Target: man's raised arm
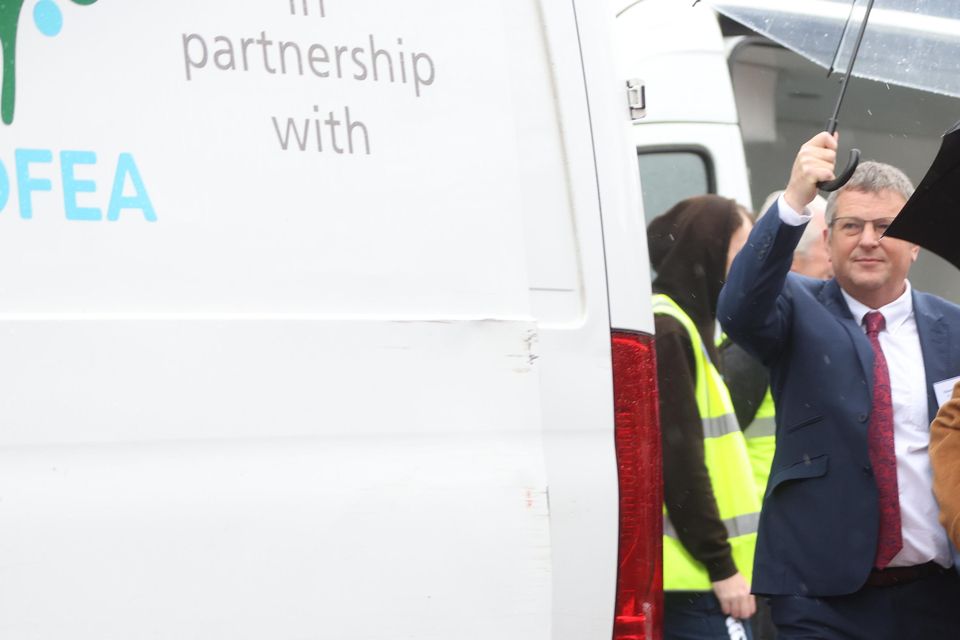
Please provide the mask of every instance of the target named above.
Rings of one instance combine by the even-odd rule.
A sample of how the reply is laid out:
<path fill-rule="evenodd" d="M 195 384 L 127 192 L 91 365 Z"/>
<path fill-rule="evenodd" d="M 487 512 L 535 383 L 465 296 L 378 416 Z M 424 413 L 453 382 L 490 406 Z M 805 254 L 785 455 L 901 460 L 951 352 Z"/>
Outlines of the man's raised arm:
<path fill-rule="evenodd" d="M 736 342 L 765 362 L 769 362 L 780 349 L 787 330 L 789 319 L 789 301 L 780 297 L 791 266 L 794 251 L 810 216 L 805 207 L 817 196 L 817 182 L 832 180 L 837 148 L 836 136 L 821 132 L 802 146 L 795 160 L 788 185 L 784 193 L 755 226 L 745 246 L 734 260 L 718 302 L 718 319 L 725 332 Z"/>

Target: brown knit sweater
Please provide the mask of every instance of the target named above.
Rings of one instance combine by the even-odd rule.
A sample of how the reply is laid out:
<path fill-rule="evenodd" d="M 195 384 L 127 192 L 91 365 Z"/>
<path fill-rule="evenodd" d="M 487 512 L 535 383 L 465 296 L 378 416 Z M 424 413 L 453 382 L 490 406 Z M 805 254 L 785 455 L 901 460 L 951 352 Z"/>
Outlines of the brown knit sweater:
<path fill-rule="evenodd" d="M 940 507 L 940 520 L 947 532 L 955 548 L 960 548 L 960 382 L 954 386 L 952 396 L 940 409 L 931 426 L 930 439 L 930 454 L 934 477 L 933 488 Z"/>

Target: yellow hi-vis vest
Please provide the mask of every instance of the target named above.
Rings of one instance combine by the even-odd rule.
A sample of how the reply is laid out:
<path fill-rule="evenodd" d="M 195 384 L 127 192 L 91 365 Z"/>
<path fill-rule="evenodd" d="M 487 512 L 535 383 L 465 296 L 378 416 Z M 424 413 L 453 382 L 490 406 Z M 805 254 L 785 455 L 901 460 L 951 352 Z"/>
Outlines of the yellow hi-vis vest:
<path fill-rule="evenodd" d="M 690 317 L 668 296 L 657 294 L 652 297 L 654 314 L 668 315 L 679 321 L 688 332 L 696 354 L 696 396 L 703 427 L 705 461 L 720 516 L 726 527 L 734 561 L 739 572 L 749 580 L 752 573 L 760 506 L 743 435 L 737 422 L 729 393 L 719 373 L 711 362 L 699 332 Z M 664 506 L 663 566 L 663 589 L 669 591 L 711 591 L 712 585 L 705 567 L 691 556 L 681 543 Z"/>
<path fill-rule="evenodd" d="M 762 503 L 769 477 L 776 446 L 775 435 L 775 407 L 769 387 L 750 425 L 743 432 L 760 503 Z"/>

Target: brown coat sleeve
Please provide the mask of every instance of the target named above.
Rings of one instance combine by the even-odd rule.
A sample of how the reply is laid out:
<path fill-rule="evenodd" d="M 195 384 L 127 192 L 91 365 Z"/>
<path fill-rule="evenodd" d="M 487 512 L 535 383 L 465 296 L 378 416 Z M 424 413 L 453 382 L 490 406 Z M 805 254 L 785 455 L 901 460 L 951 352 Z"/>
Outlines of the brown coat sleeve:
<path fill-rule="evenodd" d="M 955 548 L 960 548 L 960 381 L 954 387 L 952 396 L 940 409 L 931 426 L 930 454 L 933 471 L 933 488 L 940 507 L 940 521 L 946 530 Z"/>

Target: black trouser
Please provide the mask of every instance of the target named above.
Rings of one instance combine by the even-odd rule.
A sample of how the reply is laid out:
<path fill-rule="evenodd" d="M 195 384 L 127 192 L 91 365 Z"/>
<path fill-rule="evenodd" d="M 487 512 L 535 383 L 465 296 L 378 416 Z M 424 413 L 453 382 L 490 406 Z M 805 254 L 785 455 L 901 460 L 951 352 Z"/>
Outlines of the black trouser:
<path fill-rule="evenodd" d="M 664 640 L 753 640 L 749 621 L 735 620 L 723 613 L 719 602 L 713 592 L 664 592 Z"/>
<path fill-rule="evenodd" d="M 756 603 L 757 609 L 755 614 L 751 619 L 751 624 L 753 632 L 754 640 L 776 640 L 776 629 L 772 619 L 769 604 L 767 598 L 760 596 L 756 596 Z"/>
<path fill-rule="evenodd" d="M 955 640 L 960 638 L 960 576 L 951 570 L 903 584 L 887 586 L 866 586 L 854 594 L 828 597 L 774 596 L 769 599 L 773 620 L 777 628 L 777 640 Z"/>

